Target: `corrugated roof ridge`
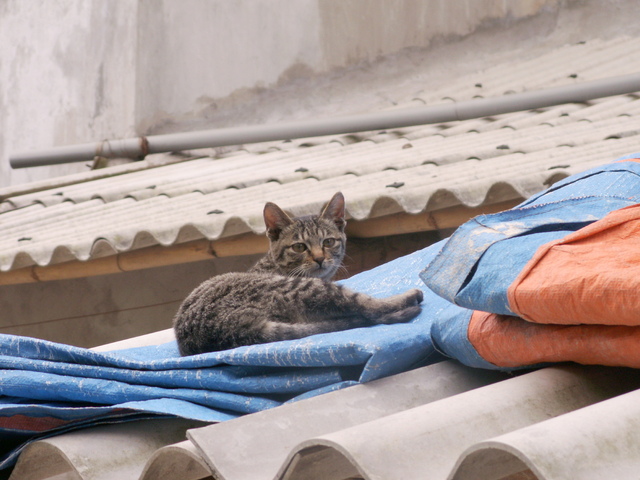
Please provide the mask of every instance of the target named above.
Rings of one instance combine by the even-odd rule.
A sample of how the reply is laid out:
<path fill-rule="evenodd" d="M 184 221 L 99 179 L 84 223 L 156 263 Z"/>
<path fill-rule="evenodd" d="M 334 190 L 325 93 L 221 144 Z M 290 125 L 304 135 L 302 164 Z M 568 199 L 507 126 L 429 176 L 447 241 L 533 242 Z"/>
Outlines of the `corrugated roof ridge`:
<path fill-rule="evenodd" d="M 448 83 L 446 89 L 433 90 L 414 95 L 427 104 L 441 102 L 448 98 L 458 101 L 477 97 L 484 98 L 537 89 L 576 83 L 586 79 L 592 80 L 635 71 L 633 59 L 636 55 L 640 62 L 640 49 L 629 48 L 634 45 L 640 43 L 640 38 L 622 36 L 609 40 L 591 40 L 583 44 L 568 44 L 546 52 L 534 58 L 525 58 L 519 61 L 516 68 L 510 63 L 489 67 L 475 75 L 476 80 L 471 81 L 472 75 L 465 76 Z M 578 50 L 586 50 L 585 54 L 580 54 Z M 451 97 L 451 92 L 455 92 L 455 97 Z M 520 84 L 518 88 L 513 87 Z"/>
<path fill-rule="evenodd" d="M 504 474 L 512 464 L 525 466 L 540 479 L 565 478 L 602 478 L 631 479 L 635 477 L 640 467 L 637 450 L 640 439 L 638 435 L 638 420 L 640 391 L 636 390 L 515 431 L 475 444 L 461 454 L 449 478 L 453 480 L 465 480 L 489 477 L 489 472 L 484 471 L 483 465 L 500 466 Z M 493 470 L 492 477 L 498 473 Z M 606 461 L 601 457 L 606 454 Z"/>
<path fill-rule="evenodd" d="M 131 184 L 137 181 L 141 184 L 152 185 L 154 174 L 161 170 L 166 169 L 172 172 L 178 172 L 182 170 L 185 162 L 212 161 L 207 157 L 188 160 L 182 159 L 180 161 L 161 164 L 157 164 L 149 168 L 140 168 L 130 171 L 124 167 L 131 165 L 135 166 L 139 162 L 107 168 L 103 170 L 117 169 L 116 175 L 110 175 L 102 174 L 97 178 L 87 174 L 76 183 L 71 183 L 63 187 L 57 186 L 47 190 L 39 190 L 29 193 L 13 197 L 7 200 L 19 208 L 38 202 L 47 205 L 53 205 L 65 201 L 71 201 L 79 203 L 101 197 L 95 192 L 103 185 L 114 184 L 120 186 Z M 75 199 L 69 197 L 69 192 L 79 192 Z"/>
<path fill-rule="evenodd" d="M 189 158 L 168 154 L 161 154 L 150 156 L 144 160 L 95 170 L 47 179 L 39 181 L 5 187 L 0 189 L 0 212 L 2 212 L 2 206 L 4 202 L 12 198 L 45 191 L 53 190 L 76 184 L 90 182 L 119 175 L 125 175 L 133 172 L 147 170 L 189 160 Z"/>
<path fill-rule="evenodd" d="M 468 448 L 480 442 L 523 429 L 552 418 L 557 418 L 637 388 L 638 382 L 631 372 L 620 370 L 613 371 L 599 367 L 569 366 L 555 366 L 531 372 L 503 381 L 409 409 L 362 424 L 305 440 L 290 452 L 277 477 L 298 480 L 316 477 L 315 457 L 304 453 L 317 453 L 322 450 L 324 461 L 339 464 L 344 461 L 365 478 L 448 478 L 461 454 Z M 494 474 L 500 465 L 493 465 L 486 471 Z M 478 474 L 477 464 L 472 478 L 488 478 Z M 617 375 L 619 384 L 613 385 L 611 374 Z"/>
<path fill-rule="evenodd" d="M 301 442 L 308 438 L 371 421 L 394 413 L 489 384 L 505 378 L 502 373 L 473 370 L 450 361 L 436 364 L 335 392 L 284 405 L 279 408 L 265 411 L 226 422 L 188 431 L 188 436 L 207 460 L 215 477 L 227 480 L 254 480 L 279 477 L 278 470 L 282 468 L 288 454 Z M 242 438 L 242 431 L 252 431 L 253 435 Z M 288 428 L 274 428 L 274 425 L 281 425 L 284 420 Z M 346 408 L 335 410 L 336 401 Z M 272 441 L 273 435 L 277 435 L 278 442 Z M 231 450 L 237 454 L 231 455 L 225 453 Z"/>
<path fill-rule="evenodd" d="M 228 160 L 213 161 L 206 159 L 199 159 L 201 169 L 198 173 L 197 185 L 193 184 L 194 173 L 183 173 L 181 176 L 180 171 L 186 172 L 185 165 L 180 165 L 180 170 L 173 169 L 165 170 L 156 169 L 156 175 L 130 177 L 124 185 L 120 182 L 114 185 L 113 192 L 96 190 L 94 184 L 90 189 L 83 186 L 77 189 L 90 191 L 91 197 L 83 198 L 72 195 L 67 191 L 66 196 L 53 194 L 48 204 L 54 204 L 69 199 L 76 202 L 92 198 L 101 198 L 107 201 L 111 201 L 128 196 L 140 199 L 162 194 L 173 196 L 184 194 L 200 189 L 204 194 L 213 190 L 201 186 L 209 182 L 208 175 L 215 175 L 219 188 L 241 188 L 273 179 L 283 183 L 311 176 L 327 178 L 312 168 L 300 167 L 291 171 L 288 177 L 283 177 L 283 171 L 275 175 L 261 174 L 267 167 L 272 168 L 276 165 L 284 166 L 291 160 L 310 167 L 315 163 L 316 168 L 324 164 L 328 169 L 335 168 L 334 160 L 341 158 L 349 158 L 352 162 L 369 151 L 375 151 L 377 157 L 391 153 L 397 148 L 396 157 L 411 156 L 412 152 L 402 151 L 411 143 L 405 138 L 393 139 L 377 144 L 363 142 L 327 151 L 323 145 L 316 153 L 314 147 L 298 156 L 291 152 L 276 152 L 266 155 L 260 159 L 261 167 L 256 170 L 255 162 L 256 156 L 252 154 Z M 442 136 L 431 136 L 413 140 L 412 147 L 419 147 L 424 140 L 430 143 L 436 142 L 442 148 L 447 148 L 449 144 Z M 492 136 L 500 137 L 513 136 L 513 133 L 501 132 L 496 129 L 483 129 L 479 138 L 473 138 L 471 142 L 476 143 L 485 135 L 488 140 Z M 522 136 L 529 136 L 547 122 L 543 122 L 554 115 L 547 112 L 536 121 L 537 125 L 529 125 L 528 130 L 522 132 Z M 465 132 L 465 122 L 460 122 L 459 132 L 455 139 L 457 145 L 462 147 L 464 138 L 468 135 L 477 135 L 473 131 Z M 225 177 L 219 173 L 233 172 L 233 177 L 242 176 L 243 180 L 241 184 L 230 179 L 220 183 Z M 239 174 L 243 170 L 254 176 L 254 181 Z M 393 168 L 395 160 L 390 160 L 387 168 Z M 176 183 L 174 170 L 182 180 Z M 358 166 L 349 169 L 358 174 Z M 170 182 L 162 183 L 163 178 L 171 178 Z M 374 165 L 368 159 L 364 166 Z M 136 185 L 136 190 L 130 190 L 128 186 Z M 47 202 L 39 197 L 38 201 Z M 107 183 L 106 179 L 98 183 Z M 545 141 L 550 141 L 548 134 Z M 193 163 L 188 167 L 195 168 Z M 222 183 L 226 183 L 226 187 L 222 187 Z"/>
<path fill-rule="evenodd" d="M 171 210 L 164 207 L 169 198 L 160 195 L 136 201 L 131 197 L 125 197 L 110 204 L 90 203 L 97 213 L 93 216 L 64 204 L 57 204 L 72 211 L 72 223 L 57 217 L 53 225 L 48 225 L 49 219 L 58 214 L 58 207 L 34 210 L 22 220 L 17 214 L 6 217 L 16 226 L 15 233 L 23 236 L 25 221 L 29 220 L 29 231 L 33 231 L 34 218 L 48 228 L 39 233 L 48 237 L 41 246 L 37 240 L 24 240 L 17 245 L 13 243 L 21 239 L 10 233 L 3 242 L 2 271 L 35 263 L 41 265 L 64 260 L 94 258 L 93 247 L 102 238 L 100 256 L 107 254 L 157 243 L 167 245 L 186 239 L 205 238 L 214 239 L 232 233 L 252 232 L 263 233 L 262 219 L 255 212 L 262 210 L 256 197 L 250 207 L 252 215 L 246 217 L 237 205 L 217 207 L 212 200 L 220 195 L 233 198 L 257 192 L 259 197 L 270 196 L 272 200 L 284 197 L 288 204 L 297 203 L 303 207 L 308 204 L 299 200 L 308 195 L 320 196 L 329 189 L 353 191 L 348 207 L 356 219 L 379 215 L 374 206 L 384 198 L 394 199 L 398 206 L 396 210 L 411 213 L 450 206 L 456 202 L 469 206 L 479 205 L 501 188 L 502 196 L 529 195 L 551 179 L 573 171 L 569 168 L 556 168 L 553 172 L 536 177 L 523 184 L 518 179 L 517 171 L 504 166 L 504 155 L 513 154 L 513 149 L 500 150 L 492 142 L 482 150 L 475 142 L 461 149 L 457 137 L 449 137 L 453 149 L 440 159 L 438 170 L 428 163 L 434 159 L 421 158 L 419 141 L 412 149 L 398 150 L 402 154 L 418 154 L 414 167 L 404 163 L 402 170 L 360 171 L 361 176 L 350 175 L 343 169 L 334 176 L 324 176 L 320 179 L 310 178 L 289 183 L 286 193 L 281 194 L 276 183 L 249 185 L 241 192 L 219 190 L 204 194 L 192 192 L 172 199 Z M 626 123 L 635 125 L 635 118 L 622 116 L 580 125 L 573 131 L 581 134 L 575 142 L 569 134 L 561 135 L 574 145 L 572 153 L 581 157 L 581 166 L 598 152 L 597 162 L 602 163 L 602 157 L 627 153 L 636 149 L 637 135 L 614 140 Z M 539 146 L 539 138 L 526 138 L 537 131 L 552 132 L 556 127 L 541 125 L 522 130 L 521 144 L 516 142 L 513 146 L 525 149 L 529 161 L 557 157 L 560 150 L 554 136 L 547 136 L 546 149 L 532 150 L 525 145 Z M 467 153 L 472 146 L 478 158 L 482 158 L 480 166 L 472 169 L 477 180 L 470 181 Z M 446 181 L 450 183 L 431 193 L 421 183 L 414 194 L 412 184 L 424 176 L 423 172 L 432 177 L 429 181 L 432 189 Z M 217 209 L 234 211 L 232 218 L 221 214 L 215 222 L 211 216 L 195 221 L 194 211 L 201 211 L 200 216 Z M 377 188 L 381 194 L 365 202 L 358 192 L 363 181 L 367 181 L 367 192 Z M 501 164 L 491 170 L 492 175 L 487 178 L 482 170 L 501 157 Z M 496 132 L 470 134 L 472 138 L 496 139 Z M 110 232 L 105 222 L 116 218 L 120 226 L 117 232 Z M 466 178 L 464 191 L 455 186 L 458 178 Z M 88 243 L 87 225 L 91 225 L 93 241 Z M 500 172 L 501 187 L 496 184 L 495 172 Z M 74 240 L 73 231 L 83 232 Z M 371 159 L 364 155 L 361 160 L 365 163 Z M 185 210 L 191 219 L 185 222 Z M 98 213 L 101 221 L 94 225 Z M 103 248 L 112 242 L 111 250 Z"/>

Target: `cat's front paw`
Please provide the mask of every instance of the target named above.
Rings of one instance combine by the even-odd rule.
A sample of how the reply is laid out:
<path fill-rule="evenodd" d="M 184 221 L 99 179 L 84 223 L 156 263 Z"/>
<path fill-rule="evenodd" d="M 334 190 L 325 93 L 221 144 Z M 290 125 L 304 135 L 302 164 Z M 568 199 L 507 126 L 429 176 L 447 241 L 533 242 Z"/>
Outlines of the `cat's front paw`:
<path fill-rule="evenodd" d="M 404 293 L 405 299 L 405 306 L 407 307 L 420 305 L 424 298 L 423 292 L 419 289 L 412 289 Z"/>

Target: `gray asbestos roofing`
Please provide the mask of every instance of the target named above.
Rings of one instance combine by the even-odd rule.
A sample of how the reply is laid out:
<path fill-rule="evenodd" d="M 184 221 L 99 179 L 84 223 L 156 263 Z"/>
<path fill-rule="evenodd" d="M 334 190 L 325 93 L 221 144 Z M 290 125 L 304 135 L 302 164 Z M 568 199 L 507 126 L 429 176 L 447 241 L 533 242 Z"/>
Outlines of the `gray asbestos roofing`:
<path fill-rule="evenodd" d="M 211 477 L 222 480 L 250 480 L 441 479 L 472 480 L 503 479 L 635 479 L 640 465 L 639 449 L 640 379 L 634 370 L 579 366 L 559 366 L 513 375 L 467 368 L 453 362 L 444 362 L 218 424 L 194 427 L 193 422 L 163 419 L 92 428 L 38 441 L 26 449 L 13 473 L 15 479 L 45 479 L 54 471 L 62 478 L 144 480 L 157 479 L 193 480 Z M 169 340 L 171 332 L 165 331 L 119 343 L 120 348 Z"/>
<path fill-rule="evenodd" d="M 567 104 L 549 108 L 457 122 L 343 136 L 327 137 L 247 146 L 243 149 L 212 156 L 199 152 L 200 158 L 177 162 L 175 157 L 161 156 L 141 162 L 0 191 L 0 224 L 4 233 L 0 239 L 0 272 L 36 265 L 43 266 L 74 260 L 86 260 L 159 244 L 164 246 L 205 238 L 212 240 L 248 232 L 264 233 L 261 211 L 265 201 L 273 201 L 297 214 L 315 211 L 338 189 L 345 194 L 349 217 L 360 220 L 401 212 L 415 214 L 460 205 L 473 207 L 525 198 L 561 178 L 638 150 L 640 102 L 635 94 L 605 98 L 582 104 Z M 623 37 L 606 41 L 598 40 L 556 48 L 532 60 L 513 61 L 455 79 L 446 85 L 427 89 L 412 85 L 414 94 L 405 95 L 406 101 L 395 108 L 500 95 L 634 73 L 640 62 L 640 38 Z"/>

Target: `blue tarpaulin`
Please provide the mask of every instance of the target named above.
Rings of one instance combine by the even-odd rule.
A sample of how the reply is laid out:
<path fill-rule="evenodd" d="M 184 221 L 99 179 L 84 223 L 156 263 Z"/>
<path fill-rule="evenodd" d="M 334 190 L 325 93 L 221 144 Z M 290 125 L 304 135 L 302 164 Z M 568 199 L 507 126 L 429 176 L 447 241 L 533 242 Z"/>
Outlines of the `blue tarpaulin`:
<path fill-rule="evenodd" d="M 122 421 L 150 416 L 167 415 L 209 422 L 218 422 L 348 386 L 358 382 L 366 382 L 440 360 L 430 340 L 431 319 L 436 313 L 428 291 L 418 276 L 422 267 L 440 248 L 415 253 L 342 282 L 351 288 L 377 296 L 390 296 L 416 287 L 426 292 L 425 309 L 420 316 L 408 324 L 384 325 L 314 336 L 298 340 L 251 346 L 181 358 L 175 343 L 108 352 L 99 352 L 20 336 L 0 335 L 0 467 L 12 465 L 24 444 L 39 438 L 105 422 Z"/>

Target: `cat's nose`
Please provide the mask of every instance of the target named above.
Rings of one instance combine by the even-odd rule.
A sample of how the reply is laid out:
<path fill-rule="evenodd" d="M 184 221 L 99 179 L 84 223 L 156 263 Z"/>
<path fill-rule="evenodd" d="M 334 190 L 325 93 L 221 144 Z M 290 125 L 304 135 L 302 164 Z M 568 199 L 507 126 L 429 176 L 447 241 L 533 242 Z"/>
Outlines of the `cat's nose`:
<path fill-rule="evenodd" d="M 325 259 L 324 258 L 324 257 L 314 257 L 314 260 L 321 268 Z"/>

